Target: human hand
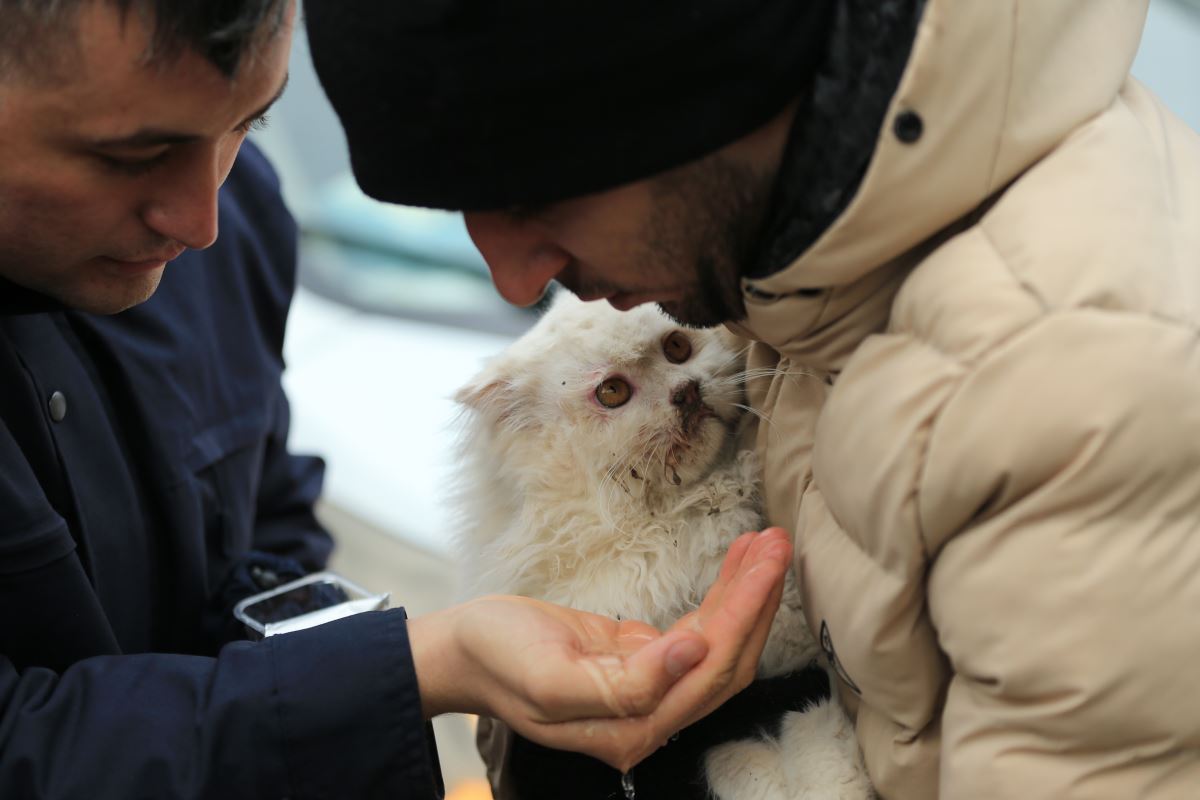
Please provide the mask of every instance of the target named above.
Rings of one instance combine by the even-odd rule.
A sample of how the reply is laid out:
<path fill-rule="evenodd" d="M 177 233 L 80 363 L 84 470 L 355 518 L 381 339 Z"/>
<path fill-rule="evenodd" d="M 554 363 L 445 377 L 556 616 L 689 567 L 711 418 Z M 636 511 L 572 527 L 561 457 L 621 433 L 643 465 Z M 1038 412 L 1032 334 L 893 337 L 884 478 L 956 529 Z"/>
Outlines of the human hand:
<path fill-rule="evenodd" d="M 758 534 L 745 534 L 730 547 L 718 579 L 699 608 L 663 633 L 641 622 L 615 620 L 525 598 L 490 596 L 409 621 L 409 630 L 426 717 L 451 711 L 482 713 L 502 719 L 521 735 L 546 746 L 586 753 L 625 771 L 661 746 L 672 733 L 710 712 L 751 681 L 779 601 L 792 547 L 785 533 L 778 528 Z"/>

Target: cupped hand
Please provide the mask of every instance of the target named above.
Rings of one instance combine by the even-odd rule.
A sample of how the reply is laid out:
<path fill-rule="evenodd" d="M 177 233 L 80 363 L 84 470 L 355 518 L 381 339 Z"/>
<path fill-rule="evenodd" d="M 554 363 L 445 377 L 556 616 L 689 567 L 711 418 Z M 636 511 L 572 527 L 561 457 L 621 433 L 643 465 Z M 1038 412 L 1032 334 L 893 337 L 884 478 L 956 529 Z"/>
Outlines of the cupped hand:
<path fill-rule="evenodd" d="M 409 621 L 409 630 L 426 717 L 449 711 L 487 714 L 501 719 L 526 738 L 547 746 L 589 754 L 625 771 L 660 747 L 673 733 L 709 713 L 751 681 L 780 598 L 792 548 L 785 533 L 777 528 L 740 537 L 730 548 L 718 578 L 697 611 L 686 616 L 664 633 L 637 621 L 619 621 L 526 598 L 493 595 Z"/>

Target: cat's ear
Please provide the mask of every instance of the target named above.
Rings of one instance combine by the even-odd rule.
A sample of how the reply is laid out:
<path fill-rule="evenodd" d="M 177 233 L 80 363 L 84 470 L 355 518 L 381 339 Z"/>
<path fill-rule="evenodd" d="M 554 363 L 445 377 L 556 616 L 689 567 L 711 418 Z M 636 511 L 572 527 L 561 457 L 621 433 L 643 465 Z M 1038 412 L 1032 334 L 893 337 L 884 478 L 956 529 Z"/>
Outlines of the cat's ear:
<path fill-rule="evenodd" d="M 502 356 L 488 365 L 470 381 L 456 392 L 454 398 L 456 402 L 474 411 L 483 417 L 497 421 L 512 423 L 517 420 L 526 404 L 523 392 L 516 377 L 516 371 L 510 360 Z"/>
<path fill-rule="evenodd" d="M 486 371 L 474 378 L 471 382 L 457 390 L 454 397 L 455 401 L 460 404 L 478 411 L 484 411 L 504 402 L 503 398 L 507 394 L 511 393 L 512 387 L 509 382 L 499 377 L 491 376 Z"/>

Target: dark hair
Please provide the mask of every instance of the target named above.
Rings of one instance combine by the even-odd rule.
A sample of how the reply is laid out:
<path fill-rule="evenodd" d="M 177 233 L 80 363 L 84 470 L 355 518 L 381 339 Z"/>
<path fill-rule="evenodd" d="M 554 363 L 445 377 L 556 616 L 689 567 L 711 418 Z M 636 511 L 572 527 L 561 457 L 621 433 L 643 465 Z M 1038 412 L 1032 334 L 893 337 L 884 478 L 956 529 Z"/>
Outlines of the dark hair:
<path fill-rule="evenodd" d="M 202 55 L 228 77 L 234 76 L 244 56 L 255 44 L 277 31 L 289 0 L 0 0 L 0 78 L 12 70 L 28 71 L 66 63 L 60 48 L 46 46 L 47 37 L 77 34 L 75 22 L 79 10 L 87 3 L 107 3 L 125 16 L 131 13 L 139 15 L 151 31 L 150 45 L 144 56 L 149 63 L 168 62 L 188 48 Z"/>

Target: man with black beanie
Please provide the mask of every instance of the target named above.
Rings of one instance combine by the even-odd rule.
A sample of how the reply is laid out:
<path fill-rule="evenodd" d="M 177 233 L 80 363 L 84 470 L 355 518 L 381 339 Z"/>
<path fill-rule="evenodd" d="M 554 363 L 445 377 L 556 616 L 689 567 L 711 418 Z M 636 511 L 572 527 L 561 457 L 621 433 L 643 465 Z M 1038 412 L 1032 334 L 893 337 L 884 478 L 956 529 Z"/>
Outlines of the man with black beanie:
<path fill-rule="evenodd" d="M 705 0 L 538 2 L 307 0 L 314 64 L 346 130 L 356 177 L 367 193 L 386 201 L 461 210 L 502 296 L 521 305 L 535 303 L 551 280 L 620 308 L 654 301 L 683 324 L 724 324 L 750 340 L 748 400 L 764 421 L 755 432 L 770 522 L 792 530 L 805 610 L 850 713 L 873 781 L 884 798 L 1189 798 L 1200 784 L 1200 697 L 1180 667 L 1200 656 L 1200 293 L 1200 139 L 1129 74 L 1145 16 L 1146 0 L 995 0 Z"/>

